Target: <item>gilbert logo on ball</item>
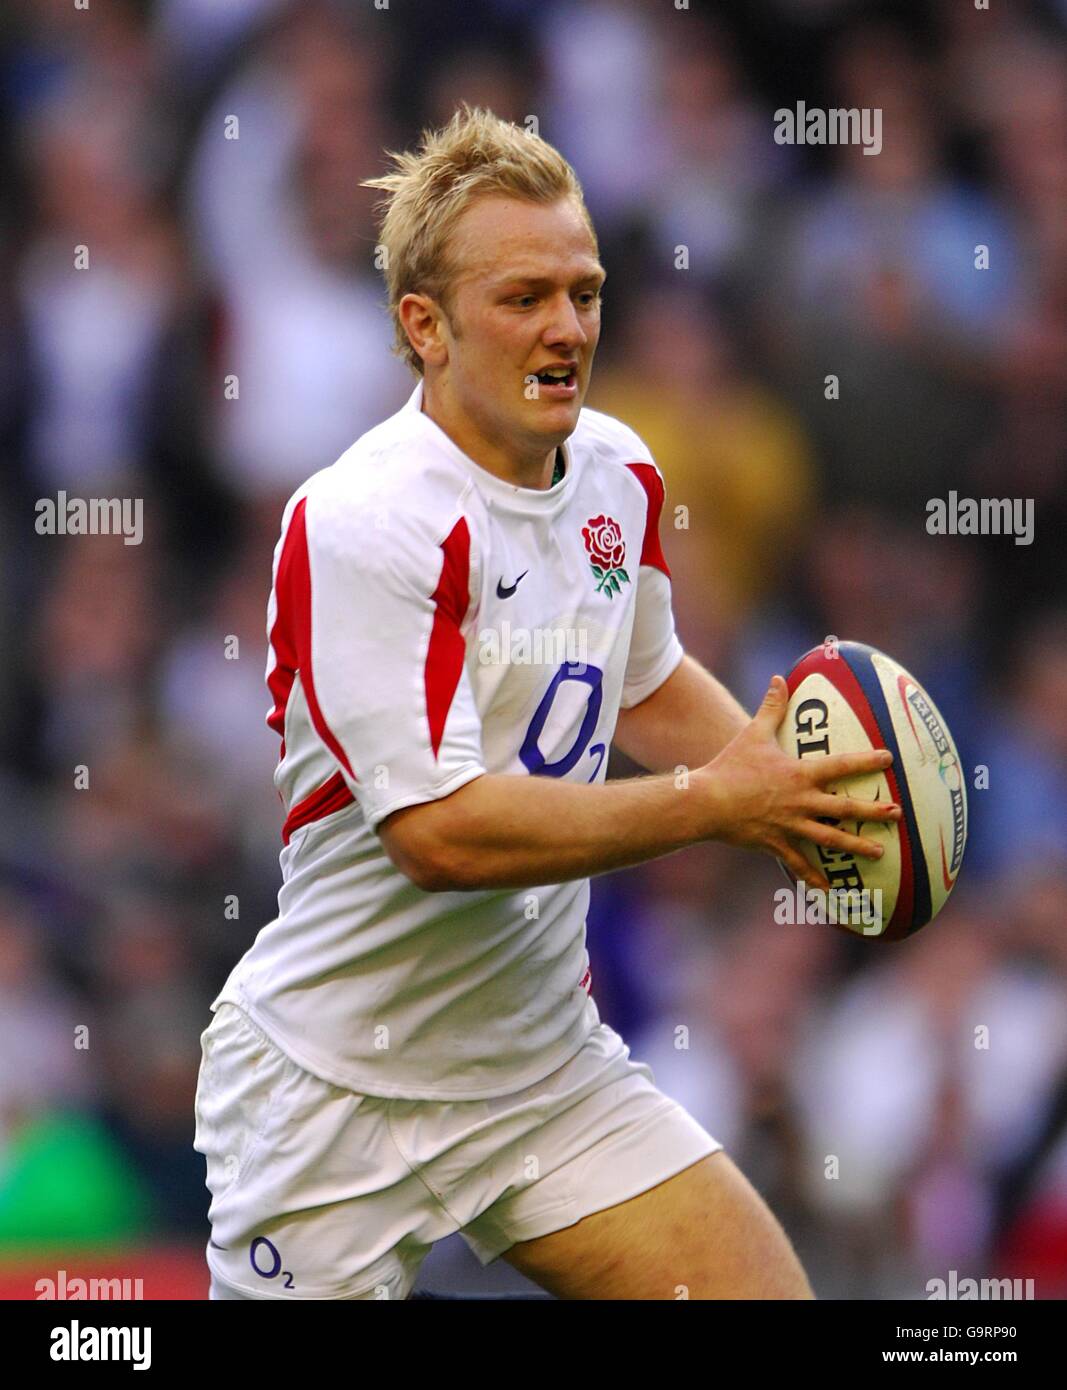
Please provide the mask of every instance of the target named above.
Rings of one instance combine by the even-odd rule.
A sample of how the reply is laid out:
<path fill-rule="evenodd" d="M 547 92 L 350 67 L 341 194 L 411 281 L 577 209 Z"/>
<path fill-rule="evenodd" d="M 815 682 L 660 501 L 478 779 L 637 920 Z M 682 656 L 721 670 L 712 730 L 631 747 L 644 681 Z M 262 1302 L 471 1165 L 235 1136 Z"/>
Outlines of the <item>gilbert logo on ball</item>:
<path fill-rule="evenodd" d="M 813 648 L 799 660 L 788 677 L 789 705 L 777 737 L 782 750 L 801 759 L 887 747 L 895 759 L 890 769 L 847 779 L 829 788 L 869 800 L 894 800 L 904 812 L 899 822 L 843 822 L 843 827 L 883 845 L 883 857 L 876 861 L 802 842 L 805 855 L 824 872 L 832 890 L 880 892 L 882 907 L 879 929 L 839 923 L 858 935 L 900 940 L 930 922 L 942 908 L 958 878 L 967 837 L 967 801 L 958 753 L 950 731 L 929 695 L 903 667 L 885 654 L 861 643 L 839 641 Z"/>

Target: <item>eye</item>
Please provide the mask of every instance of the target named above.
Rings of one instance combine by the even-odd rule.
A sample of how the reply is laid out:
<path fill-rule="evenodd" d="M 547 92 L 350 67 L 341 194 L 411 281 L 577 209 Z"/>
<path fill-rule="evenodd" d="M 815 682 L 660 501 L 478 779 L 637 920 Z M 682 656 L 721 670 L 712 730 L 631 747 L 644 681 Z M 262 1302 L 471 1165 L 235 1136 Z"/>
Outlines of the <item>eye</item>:
<path fill-rule="evenodd" d="M 536 296 L 531 294 L 527 294 L 513 298 L 510 302 L 519 307 L 530 307 L 537 302 Z"/>
<path fill-rule="evenodd" d="M 585 307 L 592 307 L 602 303 L 602 295 L 599 290 L 581 291 L 578 297 Z"/>

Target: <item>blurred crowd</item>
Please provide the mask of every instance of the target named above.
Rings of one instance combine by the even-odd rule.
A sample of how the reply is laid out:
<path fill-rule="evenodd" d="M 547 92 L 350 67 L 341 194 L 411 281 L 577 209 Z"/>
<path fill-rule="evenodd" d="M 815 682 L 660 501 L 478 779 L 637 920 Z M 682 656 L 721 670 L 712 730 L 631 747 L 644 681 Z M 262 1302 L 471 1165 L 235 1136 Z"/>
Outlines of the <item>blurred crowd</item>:
<path fill-rule="evenodd" d="M 659 1083 L 721 1139 L 785 1223 L 822 1297 L 925 1297 L 930 1278 L 1033 1277 L 1038 1297 L 1067 1296 L 1067 603 L 1060 538 L 1067 520 L 1067 6 L 755 1 L 744 7 L 675 7 L 638 0 L 462 1 L 115 0 L 80 11 L 68 0 L 8 0 L 0 26 L 0 977 L 0 1252 L 132 1237 L 207 1239 L 203 1159 L 191 1148 L 200 1034 L 228 969 L 275 910 L 282 814 L 271 780 L 278 749 L 267 725 L 265 606 L 283 502 L 296 486 L 405 401 L 413 382 L 394 356 L 374 254 L 373 196 L 358 183 L 464 100 L 538 127 L 573 162 L 585 188 L 607 270 L 603 336 L 589 404 L 619 416 L 646 438 L 667 480 L 663 531 L 681 640 L 752 707 L 773 674 L 830 634 L 884 648 L 928 686 L 958 737 L 973 824 L 960 886 L 937 922 L 903 945 L 860 941 L 830 927 L 774 924 L 775 865 L 711 845 L 595 882 L 589 929 L 594 998 Z M 776 145 L 774 110 L 800 102 L 882 109 L 883 148 Z M 34 503 L 58 495 L 143 498 L 144 541 L 36 534 Z M 1035 541 L 927 534 L 927 502 L 958 495 L 1035 499 Z M 440 1259 L 438 1283 L 474 1277 Z"/>

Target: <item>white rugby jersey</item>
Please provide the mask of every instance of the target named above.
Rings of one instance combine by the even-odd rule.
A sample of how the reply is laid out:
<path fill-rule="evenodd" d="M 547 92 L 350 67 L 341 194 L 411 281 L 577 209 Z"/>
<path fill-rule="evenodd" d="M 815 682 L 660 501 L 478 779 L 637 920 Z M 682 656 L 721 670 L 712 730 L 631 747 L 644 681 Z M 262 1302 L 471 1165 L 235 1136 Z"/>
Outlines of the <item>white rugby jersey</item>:
<path fill-rule="evenodd" d="M 285 508 L 268 610 L 270 723 L 283 742 L 274 781 L 286 811 L 278 916 L 261 929 L 214 1003 L 235 1002 L 298 1064 L 329 1083 L 388 1098 L 477 1099 L 502 1095 L 538 1081 L 568 1061 L 600 1020 L 591 992 L 585 933 L 589 880 L 517 890 L 431 893 L 420 890 L 391 863 L 376 832 L 391 811 L 447 796 L 485 773 L 603 783 L 618 710 L 644 700 L 672 673 L 684 655 L 673 626 L 669 572 L 657 535 L 664 485 L 645 445 L 628 426 L 587 408 L 563 448 L 566 475 L 547 491 L 515 487 L 476 465 L 422 410 L 421 381 L 405 406 L 299 488 Z"/>

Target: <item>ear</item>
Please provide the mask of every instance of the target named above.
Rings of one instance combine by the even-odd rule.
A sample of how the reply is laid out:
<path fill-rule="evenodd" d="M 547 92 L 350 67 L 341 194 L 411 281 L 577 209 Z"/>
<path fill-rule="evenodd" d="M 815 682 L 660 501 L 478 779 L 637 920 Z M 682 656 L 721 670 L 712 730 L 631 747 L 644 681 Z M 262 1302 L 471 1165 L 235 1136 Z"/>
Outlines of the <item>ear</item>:
<path fill-rule="evenodd" d="M 402 326 L 412 347 L 426 366 L 443 366 L 448 356 L 443 313 L 438 303 L 427 295 L 409 293 L 403 296 L 398 306 L 398 314 Z"/>

